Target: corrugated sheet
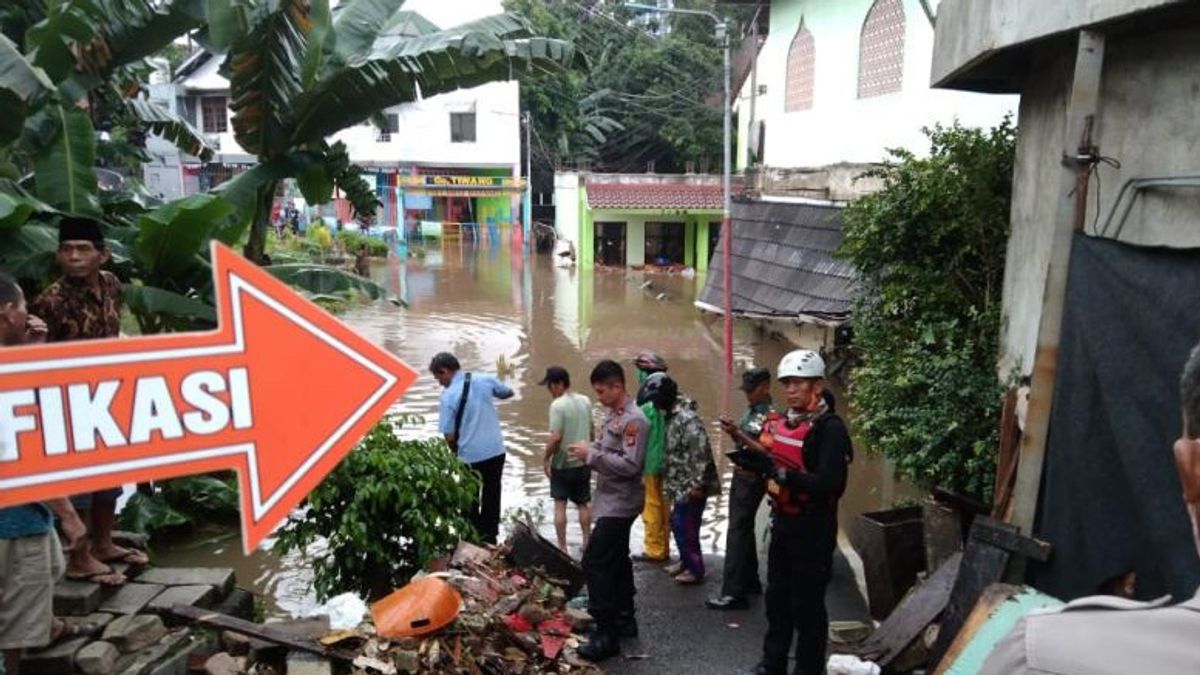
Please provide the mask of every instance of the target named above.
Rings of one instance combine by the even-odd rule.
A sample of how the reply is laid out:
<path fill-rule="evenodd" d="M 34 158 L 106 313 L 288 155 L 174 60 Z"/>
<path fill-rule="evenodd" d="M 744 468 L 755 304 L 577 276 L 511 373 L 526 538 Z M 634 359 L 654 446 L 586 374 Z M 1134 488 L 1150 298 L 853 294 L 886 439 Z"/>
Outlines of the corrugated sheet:
<path fill-rule="evenodd" d="M 755 314 L 794 318 L 806 315 L 832 320 L 846 319 L 850 313 L 856 277 L 853 267 L 847 262 L 836 259 L 832 255 L 843 239 L 841 209 L 817 205 L 761 202 L 735 202 L 732 211 L 734 237 L 731 255 L 733 285 L 732 307 L 735 314 Z M 706 285 L 699 301 L 720 308 L 723 304 L 721 241 L 710 260 Z"/>

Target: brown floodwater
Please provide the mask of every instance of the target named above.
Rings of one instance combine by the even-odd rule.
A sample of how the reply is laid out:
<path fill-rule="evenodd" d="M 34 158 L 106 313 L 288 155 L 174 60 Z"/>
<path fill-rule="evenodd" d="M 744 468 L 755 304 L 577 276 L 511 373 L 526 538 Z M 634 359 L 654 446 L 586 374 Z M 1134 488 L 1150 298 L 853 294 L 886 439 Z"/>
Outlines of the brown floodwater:
<path fill-rule="evenodd" d="M 374 278 L 408 303 L 408 309 L 382 303 L 355 308 L 342 316 L 345 322 L 415 367 L 423 375 L 395 406 L 393 411 L 423 416 L 423 426 L 406 429 L 403 433 L 434 435 L 440 387 L 426 370 L 431 356 L 440 351 L 452 351 L 467 370 L 500 373 L 516 393 L 511 400 L 497 402 L 508 455 L 503 478 L 503 511 L 543 514 L 542 532 L 553 539 L 552 504 L 541 461 L 548 421 L 549 393 L 537 384 L 548 365 L 567 367 L 577 390 L 589 395 L 587 376 L 596 361 L 611 357 L 626 366 L 631 381 L 636 381 L 630 361 L 643 349 L 662 353 L 682 391 L 698 402 L 723 472 L 728 472 L 723 452 L 728 440 L 716 429 L 716 417 L 725 411 L 736 418 L 745 403 L 741 393 L 722 375 L 721 320 L 702 316 L 692 304 L 705 278 L 630 271 L 595 271 L 556 267 L 549 254 L 524 259 L 507 245 L 467 244 L 429 247 L 422 259 L 378 261 L 372 271 Z M 233 566 L 241 583 L 263 595 L 270 614 L 303 613 L 314 606 L 308 565 L 298 556 L 281 557 L 264 548 L 245 558 L 237 534 L 215 533 L 155 548 L 158 564 Z M 841 508 L 843 528 L 855 514 L 891 507 L 896 500 L 914 496 L 912 488 L 899 482 L 883 460 L 857 451 Z M 735 372 L 755 364 L 773 368 L 792 345 L 740 324 L 735 328 Z M 703 518 L 702 541 L 706 554 L 723 551 L 726 505 L 723 495 L 710 501 Z M 579 539 L 574 509 L 570 509 L 569 544 L 577 555 Z M 634 552 L 641 550 L 640 520 L 631 539 Z"/>

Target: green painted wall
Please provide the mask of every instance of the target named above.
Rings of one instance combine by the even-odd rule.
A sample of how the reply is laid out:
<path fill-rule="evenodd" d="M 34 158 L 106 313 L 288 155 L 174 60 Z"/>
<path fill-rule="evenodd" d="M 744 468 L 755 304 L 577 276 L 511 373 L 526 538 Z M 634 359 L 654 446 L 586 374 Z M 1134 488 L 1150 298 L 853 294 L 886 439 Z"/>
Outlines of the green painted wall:
<path fill-rule="evenodd" d="M 695 235 L 696 259 L 696 268 L 698 272 L 706 272 L 709 264 L 708 252 L 709 222 L 707 219 L 701 219 L 697 223 Z"/>

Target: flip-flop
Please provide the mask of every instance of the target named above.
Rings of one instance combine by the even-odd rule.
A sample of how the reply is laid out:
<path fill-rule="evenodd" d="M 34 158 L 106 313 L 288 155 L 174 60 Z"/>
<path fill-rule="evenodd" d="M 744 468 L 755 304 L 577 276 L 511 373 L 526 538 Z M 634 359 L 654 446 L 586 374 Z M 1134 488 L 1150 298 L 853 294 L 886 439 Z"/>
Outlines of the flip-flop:
<path fill-rule="evenodd" d="M 58 633 L 51 637 L 50 645 L 54 645 L 77 637 L 90 637 L 98 633 L 101 629 L 101 625 L 97 623 L 87 622 L 69 622 L 59 619 L 61 628 Z"/>
<path fill-rule="evenodd" d="M 115 576 L 123 576 L 111 567 L 106 570 L 87 574 L 65 574 L 64 578 L 68 580 L 87 583 L 95 583 L 109 587 L 119 587 L 127 583 L 128 579 L 124 578 L 120 583 L 108 583 L 96 580 L 100 577 Z"/>
<path fill-rule="evenodd" d="M 694 576 L 689 572 L 686 571 L 681 574 L 674 577 L 674 579 L 678 584 L 686 586 L 697 585 L 703 583 L 704 578 Z"/>
<path fill-rule="evenodd" d="M 130 565 L 144 565 L 149 564 L 149 557 L 143 552 L 136 549 L 129 549 L 124 553 L 99 560 L 104 563 L 122 563 Z"/>

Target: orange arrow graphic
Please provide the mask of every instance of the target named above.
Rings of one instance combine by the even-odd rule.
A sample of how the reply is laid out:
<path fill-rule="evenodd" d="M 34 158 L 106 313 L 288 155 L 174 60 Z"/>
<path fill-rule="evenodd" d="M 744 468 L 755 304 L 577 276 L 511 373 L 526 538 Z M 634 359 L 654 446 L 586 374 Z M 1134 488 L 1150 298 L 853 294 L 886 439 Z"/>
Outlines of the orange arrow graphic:
<path fill-rule="evenodd" d="M 250 553 L 338 463 L 415 380 L 417 372 L 226 247 L 214 241 L 212 249 L 219 323 L 216 331 L 21 347 L 3 350 L 0 366 L 0 507 L 134 483 L 228 469 L 239 473 L 244 548 Z"/>

